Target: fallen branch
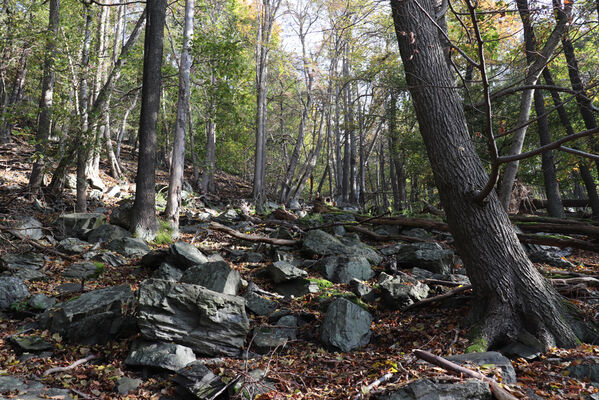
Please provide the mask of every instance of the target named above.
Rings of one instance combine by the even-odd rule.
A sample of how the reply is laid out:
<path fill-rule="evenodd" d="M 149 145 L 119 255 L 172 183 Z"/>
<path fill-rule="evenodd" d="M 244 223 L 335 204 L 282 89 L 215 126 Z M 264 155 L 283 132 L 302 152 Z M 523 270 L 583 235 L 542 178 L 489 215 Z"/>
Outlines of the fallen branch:
<path fill-rule="evenodd" d="M 428 242 L 428 240 L 423 239 L 409 236 L 405 235 L 380 235 L 365 228 L 353 225 L 344 225 L 344 228 L 348 231 L 361 233 L 367 236 L 371 239 L 378 241 L 384 242 L 395 241 L 400 241 L 417 243 L 424 242 Z"/>
<path fill-rule="evenodd" d="M 30 239 L 21 237 L 16 237 L 20 240 L 42 251 L 51 253 L 65 259 L 74 262 L 78 260 L 76 258 L 61 252 L 51 247 L 44 246 Z M 11 230 L 15 229 L 13 228 L 0 225 L 0 231 L 4 231 L 12 234 Z"/>
<path fill-rule="evenodd" d="M 582 284 L 590 286 L 599 287 L 599 279 L 592 277 L 573 277 L 575 278 L 559 279 L 551 279 L 552 284 L 556 286 L 566 286 L 573 285 Z"/>
<path fill-rule="evenodd" d="M 464 285 L 459 287 L 458 287 L 440 295 L 439 295 L 424 299 L 418 302 L 412 304 L 406 307 L 405 310 L 409 310 L 428 304 L 445 299 L 466 291 L 472 289 L 472 285 Z"/>
<path fill-rule="evenodd" d="M 557 238 L 549 236 L 543 236 L 539 235 L 518 233 L 517 235 L 521 243 L 553 246 L 563 248 L 570 247 L 599 253 L 599 244 L 572 238 L 564 239 L 566 238 Z"/>
<path fill-rule="evenodd" d="M 492 393 L 497 400 L 517 400 L 517 398 L 508 392 L 496 381 L 480 373 L 461 366 L 443 358 L 426 351 L 418 349 L 414 350 L 415 356 L 421 359 L 444 369 L 457 375 L 464 375 L 472 378 L 479 379 L 489 384 Z"/>
<path fill-rule="evenodd" d="M 365 388 L 361 389 L 362 393 L 355 396 L 353 400 L 358 400 L 361 398 L 363 398 L 364 394 L 368 393 L 373 389 L 377 387 L 381 384 L 387 381 L 393 377 L 394 375 L 391 373 L 386 373 L 386 374 L 382 376 L 367 386 Z"/>
<path fill-rule="evenodd" d="M 84 364 L 94 359 L 98 358 L 98 356 L 94 354 L 93 354 L 81 359 L 80 359 L 65 367 L 57 367 L 51 368 L 45 371 L 42 376 L 44 377 L 54 373 L 67 371 L 72 369 L 82 364 Z"/>
<path fill-rule="evenodd" d="M 426 279 L 422 282 L 428 285 L 440 285 L 450 287 L 456 287 L 464 285 L 462 284 L 464 283 L 457 282 L 447 281 L 435 279 Z"/>
<path fill-rule="evenodd" d="M 209 228 L 216 231 L 220 231 L 228 234 L 231 236 L 236 238 L 253 242 L 258 242 L 270 244 L 274 245 L 287 246 L 293 246 L 297 245 L 302 242 L 299 240 L 287 239 L 271 238 L 263 236 L 251 234 L 245 234 L 216 222 L 210 222 Z"/>

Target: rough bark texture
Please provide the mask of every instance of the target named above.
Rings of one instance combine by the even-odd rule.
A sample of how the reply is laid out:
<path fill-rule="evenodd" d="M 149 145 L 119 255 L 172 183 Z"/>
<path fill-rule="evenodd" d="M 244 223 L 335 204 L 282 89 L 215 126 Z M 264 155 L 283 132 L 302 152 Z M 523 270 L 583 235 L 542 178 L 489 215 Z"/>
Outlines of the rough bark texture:
<path fill-rule="evenodd" d="M 568 315 L 562 299 L 532 265 L 523 250 L 496 193 L 492 192 L 484 204 L 472 201 L 473 194 L 484 186 L 488 178 L 470 138 L 460 96 L 452 84 L 453 79 L 445 61 L 436 27 L 414 0 L 391 0 L 393 16 L 407 81 L 444 209 L 457 249 L 463 260 L 478 299 L 470 313 L 480 322 L 482 335 L 490 349 L 508 342 L 520 340 L 527 336 L 536 338 L 538 347 L 561 346 L 575 346 L 579 340 L 567 320 Z M 431 16 L 434 11 L 431 0 L 421 0 L 420 4 Z"/>
<path fill-rule="evenodd" d="M 163 38 L 167 0 L 149 0 L 147 4 L 147 18 L 144 49 L 144 63 L 140 118 L 138 167 L 136 181 L 136 193 L 131 222 L 132 231 L 139 237 L 145 239 L 153 239 L 157 231 L 157 222 L 155 214 L 155 199 L 156 137 L 157 123 L 160 104 L 161 70 L 163 51 Z"/>
<path fill-rule="evenodd" d="M 185 143 L 190 93 L 190 80 L 191 58 L 189 53 L 193 32 L 194 0 L 186 0 L 185 7 L 185 24 L 179 75 L 179 87 L 175 133 L 173 148 L 172 162 L 169 179 L 169 187 L 167 199 L 166 212 L 167 220 L 172 229 L 177 233 L 179 225 L 179 215 L 181 204 L 181 192 L 183 180 L 185 149 Z"/>
<path fill-rule="evenodd" d="M 53 102 L 53 95 L 55 80 L 54 60 L 60 22 L 60 0 L 50 0 L 49 22 L 45 52 L 44 68 L 44 72 L 42 80 L 42 93 L 39 108 L 39 114 L 38 131 L 36 137 L 36 151 L 37 157 L 32 170 L 29 183 L 29 187 L 34 191 L 38 190 L 42 184 L 45 165 L 45 161 L 44 157 L 47 149 L 51 126 L 51 110 Z"/>

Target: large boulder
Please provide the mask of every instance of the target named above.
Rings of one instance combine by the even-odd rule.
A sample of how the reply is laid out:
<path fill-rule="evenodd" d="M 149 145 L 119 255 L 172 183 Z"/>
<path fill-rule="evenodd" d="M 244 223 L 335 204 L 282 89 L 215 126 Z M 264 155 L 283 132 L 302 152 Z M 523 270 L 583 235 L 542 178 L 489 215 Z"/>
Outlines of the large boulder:
<path fill-rule="evenodd" d="M 95 243 L 102 242 L 107 243 L 117 239 L 126 238 L 131 236 L 130 232 L 118 226 L 109 224 L 105 224 L 98 227 L 89 232 L 88 237 L 88 241 L 91 243 Z"/>
<path fill-rule="evenodd" d="M 349 257 L 337 256 L 330 256 L 321 260 L 316 264 L 316 268 L 326 279 L 336 283 L 349 283 L 352 279 L 367 280 L 373 277 L 374 273 L 368 260 L 362 256 L 353 256 Z"/>
<path fill-rule="evenodd" d="M 6 254 L 1 257 L 2 265 L 1 269 L 3 270 L 5 275 L 10 275 L 21 279 L 30 281 L 43 280 L 47 279 L 47 275 L 42 271 L 45 261 L 43 255 L 38 253 L 27 253 L 25 254 Z"/>
<path fill-rule="evenodd" d="M 383 272 L 379 276 L 378 281 L 386 307 L 393 309 L 401 309 L 424 299 L 428 296 L 429 288 L 427 285 L 421 283 L 415 279 L 404 274 L 395 276 L 391 276 Z"/>
<path fill-rule="evenodd" d="M 226 386 L 219 376 L 216 375 L 200 361 L 195 361 L 185 367 L 178 370 L 174 380 L 178 385 L 183 394 L 199 400 L 218 399 L 228 398 L 224 393 L 217 398 L 218 394 L 223 392 Z"/>
<path fill-rule="evenodd" d="M 35 400 L 52 399 L 75 400 L 70 395 L 71 391 L 67 389 L 62 389 L 45 387 L 43 384 L 33 379 L 29 380 L 23 380 L 23 378 L 19 378 L 8 375 L 0 376 L 0 395 L 8 395 L 9 397 L 0 397 L 3 400 L 8 398 L 22 400 Z"/>
<path fill-rule="evenodd" d="M 575 268 L 575 265 L 563 257 L 558 255 L 553 252 L 540 250 L 541 251 L 537 251 L 531 252 L 528 256 L 531 261 L 535 263 L 541 263 L 549 265 L 554 267 L 568 270 Z"/>
<path fill-rule="evenodd" d="M 369 342 L 371 334 L 370 327 L 373 320 L 372 315 L 354 303 L 344 298 L 338 298 L 331 303 L 328 308 L 321 329 L 321 340 L 328 347 L 346 352 L 353 350 L 365 345 Z"/>
<path fill-rule="evenodd" d="M 307 277 L 307 272 L 301 269 L 296 267 L 292 264 L 285 261 L 277 261 L 267 267 L 267 270 L 270 276 L 274 283 L 281 283 L 290 281 L 295 279 Z"/>
<path fill-rule="evenodd" d="M 106 217 L 100 213 L 73 213 L 71 214 L 64 214 L 58 217 L 57 221 L 55 223 L 61 236 L 64 237 L 73 237 L 84 238 L 88 232 L 106 223 Z"/>
<path fill-rule="evenodd" d="M 176 242 L 170 246 L 170 254 L 172 255 L 174 262 L 174 266 L 182 269 L 186 269 L 195 265 L 205 263 L 209 261 L 207 257 L 198 249 L 194 246 L 186 242 Z"/>
<path fill-rule="evenodd" d="M 188 268 L 183 274 L 180 280 L 182 282 L 202 286 L 213 291 L 226 294 L 237 295 L 241 287 L 241 277 L 238 271 L 234 270 L 224 261 L 217 261 L 215 262 L 209 262 Z"/>
<path fill-rule="evenodd" d="M 377 396 L 376 399 L 381 400 L 489 400 L 493 399 L 488 383 L 478 380 L 471 379 L 465 380 L 455 383 L 436 383 L 427 379 L 421 379 L 410 384 L 394 392 Z"/>
<path fill-rule="evenodd" d="M 159 268 L 153 272 L 152 277 L 154 278 L 172 281 L 179 281 L 183 275 L 183 271 L 177 268 L 166 262 L 162 262 Z"/>
<path fill-rule="evenodd" d="M 90 247 L 90 243 L 77 238 L 65 238 L 58 243 L 57 249 L 62 252 L 70 255 L 83 253 Z"/>
<path fill-rule="evenodd" d="M 434 273 L 441 274 L 446 274 L 450 273 L 453 267 L 454 255 L 453 251 L 443 249 L 438 243 L 418 243 L 400 246 L 396 254 L 396 258 L 398 267 L 407 268 L 417 267 L 428 270 Z"/>
<path fill-rule="evenodd" d="M 14 303 L 26 299 L 29 295 L 27 287 L 20 278 L 12 277 L 0 277 L 0 310 L 7 309 Z"/>
<path fill-rule="evenodd" d="M 88 292 L 71 301 L 59 304 L 45 312 L 40 319 L 40 326 L 44 329 L 59 333 L 62 337 L 71 342 L 86 344 L 103 344 L 122 333 L 133 333 L 134 322 L 129 315 L 133 308 L 134 302 L 134 296 L 128 284 L 119 286 L 109 287 Z"/>
<path fill-rule="evenodd" d="M 65 269 L 62 273 L 63 277 L 78 279 L 82 279 L 83 280 L 98 277 L 102 271 L 102 268 L 93 262 L 86 261 L 84 262 L 74 263 Z"/>
<path fill-rule="evenodd" d="M 108 243 L 106 247 L 111 250 L 116 252 L 127 258 L 137 258 L 141 257 L 150 252 L 151 250 L 144 240 L 139 238 L 124 237 L 122 238 L 113 240 Z"/>
<path fill-rule="evenodd" d="M 247 288 L 247 289 L 243 295 L 246 301 L 246 308 L 248 309 L 256 315 L 260 316 L 264 315 L 268 315 L 275 311 L 277 307 L 278 303 L 275 301 L 256 292 L 258 288 L 254 283 L 250 283 Z"/>
<path fill-rule="evenodd" d="M 357 238 L 347 237 L 340 239 L 321 230 L 316 229 L 308 231 L 302 245 L 302 252 L 310 257 L 319 256 L 328 256 L 337 255 L 349 257 L 354 256 L 364 256 L 372 265 L 377 265 L 382 261 L 382 257 L 376 251 L 358 240 Z"/>
<path fill-rule="evenodd" d="M 244 344 L 246 336 L 249 330 L 249 321 L 245 312 L 245 300 L 240 297 L 215 292 L 201 286 L 155 279 L 148 279 L 141 283 L 139 293 L 137 321 L 142 334 L 147 340 L 172 341 L 192 348 L 196 353 L 209 356 L 238 356 Z"/>
<path fill-rule="evenodd" d="M 117 207 L 111 212 L 110 217 L 110 223 L 121 227 L 125 229 L 129 230 L 131 226 L 131 220 L 133 205 L 133 201 L 127 199 L 119 202 Z"/>
<path fill-rule="evenodd" d="M 159 369 L 163 369 L 175 372 L 197 359 L 190 348 L 178 344 L 161 342 L 153 343 L 140 341 L 136 341 L 132 345 L 130 352 L 124 363 L 129 366 L 143 367 L 147 367 Z"/>

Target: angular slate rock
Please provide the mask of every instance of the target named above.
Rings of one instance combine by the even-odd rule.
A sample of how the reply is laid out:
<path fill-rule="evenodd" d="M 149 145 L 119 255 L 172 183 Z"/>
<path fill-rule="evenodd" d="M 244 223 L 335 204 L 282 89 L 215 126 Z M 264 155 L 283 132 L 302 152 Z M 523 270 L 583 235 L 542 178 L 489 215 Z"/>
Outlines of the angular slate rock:
<path fill-rule="evenodd" d="M 12 304 L 18 301 L 25 299 L 30 296 L 27 287 L 20 278 L 12 277 L 0 277 L 0 310 L 5 309 L 9 309 Z"/>
<path fill-rule="evenodd" d="M 162 263 L 167 262 L 172 265 L 174 261 L 169 251 L 169 250 L 160 249 L 156 250 L 153 250 L 148 253 L 142 257 L 141 261 L 141 265 L 146 268 L 158 268 Z"/>
<path fill-rule="evenodd" d="M 155 279 L 148 279 L 141 283 L 139 293 L 137 321 L 143 336 L 148 340 L 172 341 L 192 348 L 196 353 L 209 356 L 238 356 L 244 344 L 246 336 L 249 330 L 249 321 L 245 312 L 245 300 L 240 297 L 218 293 L 200 286 Z"/>
<path fill-rule="evenodd" d="M 87 260 L 98 261 L 105 264 L 109 265 L 113 267 L 118 267 L 127 264 L 127 260 L 121 256 L 114 253 L 110 251 L 104 250 L 94 250 L 83 254 L 83 258 Z"/>
<path fill-rule="evenodd" d="M 128 314 L 133 309 L 134 297 L 129 285 L 120 285 L 122 286 L 109 287 L 85 293 L 74 300 L 59 304 L 55 307 L 46 311 L 40 318 L 40 326 L 53 332 L 57 332 L 68 341 L 86 344 L 102 344 L 122 333 L 131 333 L 132 321 Z"/>
<path fill-rule="evenodd" d="M 1 257 L 2 263 L 2 270 L 5 270 L 4 275 L 14 276 L 23 280 L 34 281 L 47 279 L 47 275 L 41 270 L 44 266 L 45 261 L 43 255 L 38 253 L 26 253 L 24 254 L 6 254 Z"/>
<path fill-rule="evenodd" d="M 205 287 L 216 292 L 233 295 L 237 295 L 241 287 L 241 277 L 238 271 L 234 270 L 224 261 L 218 262 L 209 262 L 189 268 L 184 272 L 180 280 L 182 282 Z"/>
<path fill-rule="evenodd" d="M 446 358 L 451 361 L 458 364 L 463 365 L 468 363 L 479 366 L 486 365 L 493 365 L 496 367 L 501 369 L 501 373 L 503 380 L 503 382 L 509 384 L 516 383 L 517 379 L 515 371 L 511 362 L 509 359 L 498 352 L 491 351 L 489 352 L 476 352 L 464 354 L 460 354 L 447 357 Z"/>
<path fill-rule="evenodd" d="M 103 242 L 107 243 L 113 240 L 119 239 L 127 237 L 131 237 L 130 232 L 126 230 L 119 226 L 109 224 L 105 224 L 98 227 L 89 232 L 87 239 L 90 243 L 94 243 Z"/>
<path fill-rule="evenodd" d="M 178 242 L 170 245 L 170 253 L 174 259 L 174 265 L 179 268 L 186 269 L 195 265 L 205 263 L 209 261 L 207 257 L 198 249 L 194 246 L 186 242 Z"/>
<path fill-rule="evenodd" d="M 153 343 L 149 342 L 137 341 L 132 344 L 130 352 L 125 361 L 125 365 L 139 367 L 147 367 L 159 369 L 163 369 L 175 372 L 196 360 L 195 356 L 192 349 L 178 344 L 161 342 Z"/>
<path fill-rule="evenodd" d="M 131 225 L 131 220 L 133 205 L 133 201 L 127 199 L 125 200 L 119 201 L 118 206 L 111 212 L 110 217 L 110 223 L 121 227 L 125 229 L 129 230 Z"/>
<path fill-rule="evenodd" d="M 429 287 L 406 275 L 391 276 L 383 272 L 379 276 L 378 280 L 385 304 L 388 308 L 395 309 L 400 309 L 408 306 L 418 301 L 425 299 L 428 295 Z"/>
<path fill-rule="evenodd" d="M 276 262 L 268 266 L 267 270 L 270 275 L 271 279 L 276 283 L 281 283 L 290 281 L 298 278 L 302 278 L 307 276 L 307 272 L 301 269 L 300 269 L 289 263 L 284 261 L 276 261 Z"/>
<path fill-rule="evenodd" d="M 59 217 L 55 223 L 62 237 L 73 237 L 84 238 L 88 232 L 106 223 L 106 217 L 100 213 L 73 213 L 71 214 L 64 214 Z"/>
<path fill-rule="evenodd" d="M 436 383 L 426 379 L 421 379 L 406 386 L 392 393 L 377 396 L 376 399 L 381 400 L 492 400 L 493 398 L 488 383 L 478 380 L 470 379 L 451 384 L 447 383 Z"/>
<path fill-rule="evenodd" d="M 599 358 L 595 357 L 594 359 L 585 360 L 578 364 L 569 366 L 567 369 L 572 377 L 593 382 L 599 383 Z"/>
<path fill-rule="evenodd" d="M 28 299 L 28 304 L 32 309 L 37 310 L 45 310 L 54 306 L 57 302 L 57 300 L 51 297 L 49 297 L 43 294 L 35 294 Z"/>
<path fill-rule="evenodd" d="M 151 250 L 144 240 L 139 238 L 123 237 L 125 238 L 116 239 L 109 242 L 105 247 L 116 252 L 127 258 L 137 258 L 142 257 L 146 254 Z"/>
<path fill-rule="evenodd" d="M 117 380 L 117 392 L 122 395 L 126 395 L 136 390 L 144 382 L 140 379 L 136 378 L 123 377 Z"/>
<path fill-rule="evenodd" d="M 352 279 L 367 280 L 373 277 L 374 273 L 369 262 L 365 257 L 359 256 L 344 257 L 342 256 L 330 256 L 321 260 L 316 264 L 316 268 L 326 279 L 336 283 L 349 283 Z"/>
<path fill-rule="evenodd" d="M 153 272 L 152 277 L 165 280 L 172 281 L 179 281 L 183 275 L 183 271 L 177 268 L 166 262 L 163 262 L 158 269 Z"/>
<path fill-rule="evenodd" d="M 53 345 L 47 342 L 40 336 L 12 336 L 9 341 L 21 351 L 30 352 L 38 352 L 52 349 Z"/>
<path fill-rule="evenodd" d="M 277 347 L 285 345 L 288 340 L 295 340 L 297 337 L 297 328 L 298 322 L 297 318 L 291 315 L 287 315 L 280 318 L 275 324 L 277 326 L 260 326 L 255 328 L 252 344 L 254 350 L 260 354 L 264 354 Z"/>
<path fill-rule="evenodd" d="M 298 298 L 311 293 L 318 293 L 320 290 L 317 284 L 307 279 L 296 279 L 294 280 L 278 284 L 273 289 L 279 294 L 285 296 Z"/>
<path fill-rule="evenodd" d="M 338 238 L 321 230 L 310 230 L 306 235 L 302 247 L 302 252 L 310 257 L 317 256 L 328 256 L 337 255 L 349 257 L 354 256 L 363 256 L 373 265 L 379 265 L 383 258 L 376 251 L 368 246 L 355 237 L 348 237 Z"/>
<path fill-rule="evenodd" d="M 71 255 L 84 253 L 91 244 L 78 238 L 70 237 L 72 238 L 66 238 L 62 240 L 58 243 L 57 249 L 62 252 Z"/>
<path fill-rule="evenodd" d="M 338 298 L 331 303 L 328 308 L 321 329 L 321 340 L 327 347 L 340 350 L 344 352 L 348 352 L 368 344 L 371 334 L 370 327 L 373 319 L 371 314 L 352 302 L 344 298 Z"/>
<path fill-rule="evenodd" d="M 246 290 L 243 296 L 246 301 L 246 306 L 248 310 L 259 316 L 268 315 L 275 311 L 278 303 L 266 297 L 260 295 L 250 290 Z"/>
<path fill-rule="evenodd" d="M 220 392 L 226 387 L 219 376 L 217 376 L 200 361 L 195 361 L 185 367 L 178 370 L 176 375 L 173 380 L 179 385 L 183 393 L 191 396 L 195 399 L 201 400 L 214 399 L 221 399 L 225 398 L 225 394 L 215 397 Z"/>
<path fill-rule="evenodd" d="M 99 275 L 101 269 L 95 263 L 91 262 L 78 262 L 80 263 L 75 263 L 66 268 L 62 273 L 63 277 L 79 279 L 88 279 L 96 277 Z"/>
<path fill-rule="evenodd" d="M 10 232 L 17 237 L 23 239 L 28 238 L 32 240 L 40 240 L 43 236 L 43 232 L 41 228 L 43 227 L 42 223 L 36 219 L 30 216 L 24 216 L 17 219 Z"/>
<path fill-rule="evenodd" d="M 396 254 L 397 266 L 404 268 L 418 267 L 435 273 L 442 274 L 450 273 L 453 267 L 454 253 L 450 250 L 446 250 L 436 243 L 415 243 L 401 246 Z"/>
<path fill-rule="evenodd" d="M 554 267 L 562 269 L 570 269 L 575 268 L 575 265 L 564 258 L 551 252 L 541 250 L 529 253 L 529 258 L 532 262 L 536 263 L 540 263 L 547 264 Z"/>

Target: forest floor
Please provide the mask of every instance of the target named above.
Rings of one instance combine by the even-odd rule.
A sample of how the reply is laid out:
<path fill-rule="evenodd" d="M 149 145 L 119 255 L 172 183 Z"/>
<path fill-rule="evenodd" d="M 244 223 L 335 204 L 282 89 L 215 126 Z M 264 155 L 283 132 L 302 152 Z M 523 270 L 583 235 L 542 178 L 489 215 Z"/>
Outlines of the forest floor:
<path fill-rule="evenodd" d="M 423 349 L 442 356 L 463 353 L 470 344 L 462 323 L 468 311 L 468 296 L 463 296 L 462 306 L 450 308 L 435 304 L 404 312 L 387 310 L 376 304 L 369 307 L 374 319 L 370 344 L 356 351 L 346 353 L 326 351 L 317 339 L 318 325 L 324 314 L 321 295 L 313 294 L 288 301 L 287 307 L 292 310 L 311 313 L 315 318 L 313 322 L 302 327 L 298 339 L 259 358 L 244 359 L 225 359 L 210 365 L 214 373 L 231 379 L 257 368 L 264 370 L 276 389 L 261 395 L 259 399 L 338 399 L 369 398 L 362 389 L 390 371 L 394 376 L 373 391 L 391 390 L 425 377 L 452 382 L 461 379 L 439 368 L 418 360 L 413 353 L 413 349 Z M 123 364 L 133 338 L 90 346 L 65 343 L 59 335 L 33 329 L 24 333 L 43 336 L 52 346 L 51 355 L 23 357 L 10 343 L 9 337 L 23 331 L 36 315 L 24 313 L 6 313 L 0 319 L 0 374 L 39 379 L 46 386 L 72 389 L 74 398 L 111 399 L 154 399 L 173 395 L 174 389 L 170 374 L 146 375 L 144 371 L 130 369 Z M 584 344 L 572 349 L 553 348 L 530 362 L 522 358 L 511 361 L 517 374 L 517 383 L 508 387 L 517 398 L 581 399 L 599 392 L 599 388 L 569 376 L 566 368 L 587 358 L 599 359 L 599 345 Z M 0 147 L 0 224 L 7 227 L 16 216 L 31 215 L 50 228 L 59 214 L 72 211 L 74 199 L 70 190 L 60 200 L 44 199 L 42 209 L 31 200 L 26 186 L 33 149 L 23 142 Z M 221 232 L 204 232 L 197 234 L 184 234 L 178 239 L 192 242 L 208 253 L 219 252 L 246 280 L 254 282 L 270 291 L 272 283 L 255 274 L 256 266 L 232 261 L 228 256 L 231 250 L 264 251 L 264 246 L 235 239 Z M 134 290 L 151 272 L 140 268 L 139 259 L 117 268 L 106 266 L 106 270 L 98 279 L 85 282 L 85 291 L 126 283 Z M 224 210 L 228 206 L 237 206 L 251 195 L 251 184 L 233 176 L 220 173 L 217 177 L 218 196 L 207 201 Z M 73 261 L 47 251 L 46 273 L 50 276 L 50 280 L 28 283 L 29 291 L 59 298 L 58 285 L 75 281 L 63 278 L 60 272 Z M 575 250 L 568 260 L 576 265 L 576 272 L 599 276 L 599 254 Z M 3 230 L 0 234 L 0 254 L 30 252 L 32 248 L 28 240 L 11 239 Z M 142 378 L 143 382 L 133 393 L 121 396 L 115 392 L 116 381 L 124 376 Z M 66 366 L 90 354 L 97 354 L 96 359 L 67 371 L 42 377 L 44 372 L 53 367 Z M 573 302 L 582 307 L 590 318 L 597 316 L 598 306 L 584 299 L 578 299 Z M 100 207 L 108 215 L 118 199 L 110 200 L 90 201 L 90 210 Z M 135 163 L 125 151 L 125 171 L 130 181 L 133 177 Z M 108 187 L 115 185 L 128 186 L 102 173 L 102 178 Z M 329 293 L 348 292 L 348 285 L 335 284 Z M 265 323 L 266 317 L 251 316 L 252 325 Z M 495 373 L 493 366 L 479 370 L 489 376 Z M 167 174 L 162 170 L 159 175 L 160 184 L 166 184 Z M 168 244 L 151 244 L 151 248 L 166 248 Z M 536 264 L 542 270 L 556 269 L 545 265 Z M 395 244 L 372 242 L 373 247 Z M 599 291 L 585 293 L 597 299 Z M 374 271 L 379 272 L 385 268 L 379 265 Z M 266 266 L 269 260 L 265 259 L 262 265 Z M 6 398 L 19 398 L 6 394 Z"/>

